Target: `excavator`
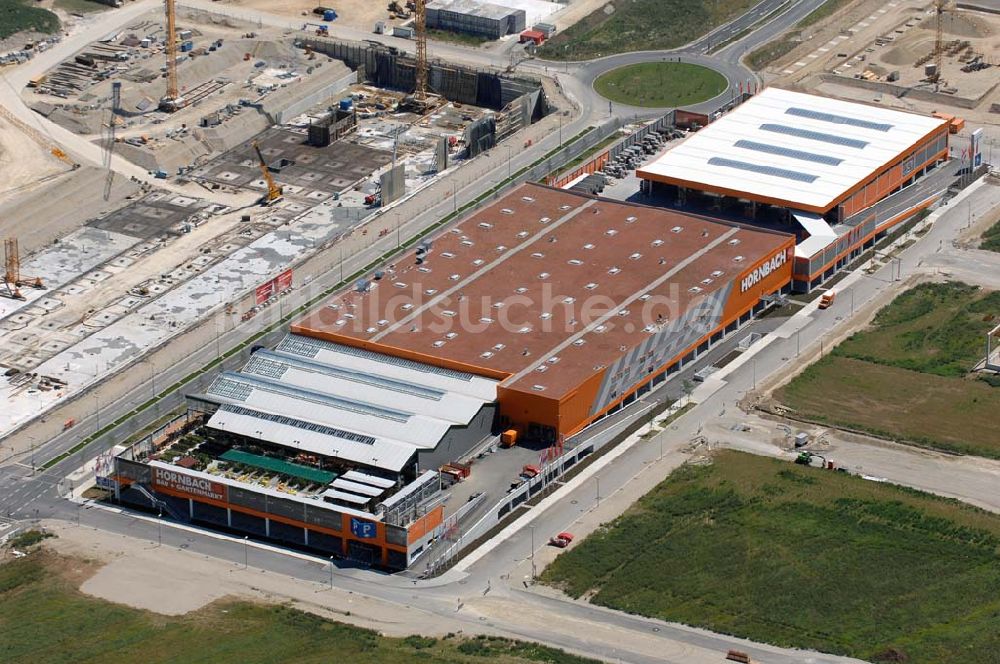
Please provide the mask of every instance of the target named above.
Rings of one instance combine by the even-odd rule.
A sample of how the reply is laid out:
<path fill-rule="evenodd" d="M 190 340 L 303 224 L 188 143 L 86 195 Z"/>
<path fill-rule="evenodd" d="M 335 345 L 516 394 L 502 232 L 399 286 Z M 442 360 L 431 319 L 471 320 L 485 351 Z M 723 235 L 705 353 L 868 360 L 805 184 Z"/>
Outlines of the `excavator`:
<path fill-rule="evenodd" d="M 283 187 L 275 182 L 269 170 L 261 152 L 258 142 L 254 141 L 253 146 L 264 181 L 267 185 L 268 191 L 262 198 L 261 203 L 266 206 L 271 206 L 283 199 Z"/>

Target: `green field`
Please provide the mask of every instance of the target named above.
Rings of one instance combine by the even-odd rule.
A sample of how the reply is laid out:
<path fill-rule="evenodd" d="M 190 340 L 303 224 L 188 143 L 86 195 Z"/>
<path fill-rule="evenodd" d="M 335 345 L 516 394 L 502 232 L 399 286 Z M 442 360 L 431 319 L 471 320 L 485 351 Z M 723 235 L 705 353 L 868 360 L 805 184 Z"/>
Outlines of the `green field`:
<path fill-rule="evenodd" d="M 997 664 L 1000 655 L 1000 517 L 959 503 L 888 484 L 882 484 L 835 472 L 797 466 L 789 462 L 727 451 L 717 455 L 712 466 L 683 466 L 613 522 L 555 560 L 543 574 L 543 581 L 604 606 L 785 646 L 808 648 L 866 659 L 921 664 Z"/>
<path fill-rule="evenodd" d="M 711 0 L 610 0 L 610 2 L 552 38 L 539 51 L 539 57 L 554 60 L 583 60 L 625 52 L 675 48 L 699 38 L 714 28 L 744 13 L 758 1 L 754 0 L 730 0 L 726 2 Z"/>
<path fill-rule="evenodd" d="M 690 105 L 711 99 L 726 90 L 728 84 L 726 78 L 714 70 L 698 65 L 676 62 L 659 62 L 630 65 L 613 70 L 598 77 L 594 83 L 595 90 L 609 100 L 634 106 L 660 108 Z"/>
<path fill-rule="evenodd" d="M 981 249 L 997 252 L 1000 252 L 1000 221 L 991 227 L 983 234 L 980 246 Z"/>
<path fill-rule="evenodd" d="M 45 33 L 54 33 L 60 29 L 60 22 L 57 16 L 50 11 L 33 6 L 29 0 L 0 0 L 0 39 L 6 38 L 16 33 L 28 30 Z"/>
<path fill-rule="evenodd" d="M 61 558 L 45 551 L 0 565 L 0 660 L 7 662 L 35 662 L 49 664 L 117 664 L 183 662 L 210 662 L 214 664 L 271 664 L 275 662 L 315 663 L 388 664 L 417 661 L 432 664 L 527 664 L 531 662 L 582 664 L 594 662 L 543 646 L 495 638 L 430 637 L 385 638 L 372 631 L 330 621 L 289 607 L 222 601 L 182 617 L 166 617 L 87 597 L 75 588 L 93 566 L 78 559 Z"/>
<path fill-rule="evenodd" d="M 984 351 L 984 336 L 1000 315 L 1000 292 L 985 292 L 965 284 L 949 283 L 945 284 L 922 284 L 902 294 L 877 314 L 870 328 L 851 336 L 832 351 L 829 356 L 811 366 L 774 395 L 802 418 L 866 431 L 942 449 L 1000 458 L 1000 427 L 996 426 L 996 412 L 1000 411 L 1000 390 L 967 375 Z"/>
<path fill-rule="evenodd" d="M 753 51 L 745 58 L 747 63 L 753 70 L 758 70 L 792 51 L 800 43 L 800 32 L 794 31 L 781 36 L 767 43 Z M 851 0 L 827 0 L 823 4 L 804 17 L 795 27 L 802 28 L 812 25 L 827 17 L 832 15 L 848 4 Z"/>

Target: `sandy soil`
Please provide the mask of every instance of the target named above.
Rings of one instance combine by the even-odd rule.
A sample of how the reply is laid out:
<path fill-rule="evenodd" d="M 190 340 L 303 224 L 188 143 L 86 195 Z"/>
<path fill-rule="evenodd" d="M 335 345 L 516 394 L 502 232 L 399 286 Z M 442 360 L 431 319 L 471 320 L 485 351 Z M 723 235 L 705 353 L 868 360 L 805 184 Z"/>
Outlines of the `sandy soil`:
<path fill-rule="evenodd" d="M 52 155 L 48 149 L 42 146 L 16 126 L 4 118 L 0 118 L 0 172 L 4 173 L 0 187 L 0 202 L 21 192 L 26 185 L 39 182 L 68 170 L 68 165 Z"/>
<path fill-rule="evenodd" d="M 377 21 L 384 21 L 389 25 L 401 24 L 406 21 L 390 20 L 388 12 L 388 0 L 325 0 L 321 3 L 314 0 L 285 0 L 279 3 L 272 0 L 221 0 L 216 4 L 221 7 L 230 6 L 262 11 L 281 16 L 295 17 L 303 22 L 321 23 L 323 18 L 311 12 L 315 7 L 322 6 L 334 9 L 339 14 L 334 24 L 372 31 Z"/>
<path fill-rule="evenodd" d="M 315 584 L 284 576 L 266 573 L 252 566 L 253 546 L 250 551 L 251 569 L 171 546 L 159 546 L 154 542 L 113 535 L 88 527 L 60 521 L 42 523 L 58 537 L 46 541 L 45 546 L 61 554 L 96 561 L 96 572 L 82 583 L 81 590 L 87 594 L 121 604 L 167 615 L 180 615 L 200 608 L 225 596 L 268 602 L 290 601 L 298 607 L 339 621 L 377 630 L 386 635 L 404 636 L 417 632 L 434 636 L 459 631 L 468 624 L 453 623 L 413 606 L 404 606 L 372 599 L 335 588 L 331 591 L 326 584 Z M 323 563 L 303 561 L 303 565 Z"/>

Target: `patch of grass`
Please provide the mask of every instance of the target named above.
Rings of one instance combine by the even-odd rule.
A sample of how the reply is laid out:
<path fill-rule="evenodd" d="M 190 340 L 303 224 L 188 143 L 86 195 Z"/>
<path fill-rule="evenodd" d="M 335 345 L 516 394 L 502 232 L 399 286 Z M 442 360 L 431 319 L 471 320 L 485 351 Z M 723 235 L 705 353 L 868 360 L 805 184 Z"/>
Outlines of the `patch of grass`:
<path fill-rule="evenodd" d="M 980 246 L 981 249 L 997 252 L 1000 252 L 1000 222 L 997 222 L 983 234 Z"/>
<path fill-rule="evenodd" d="M 0 40 L 22 31 L 32 31 L 52 34 L 58 31 L 61 26 L 59 19 L 55 14 L 47 10 L 32 6 L 30 0 L 0 0 Z"/>
<path fill-rule="evenodd" d="M 853 335 L 834 350 L 836 355 L 942 376 L 963 377 L 983 355 L 985 333 L 996 325 L 996 319 L 1000 314 L 1000 292 L 985 293 L 977 287 L 955 282 L 921 284 L 903 293 L 878 313 L 869 329 Z"/>
<path fill-rule="evenodd" d="M 1000 632 L 994 628 L 1000 612 L 1000 517 L 957 502 L 892 485 L 727 450 L 717 455 L 711 466 L 680 468 L 619 518 L 556 559 L 543 574 L 543 581 L 561 587 L 576 598 L 589 593 L 596 604 L 785 646 L 810 648 L 879 662 L 891 649 L 907 655 L 907 662 L 945 664 L 994 661 L 1000 642 Z"/>
<path fill-rule="evenodd" d="M 65 571 L 80 563 L 42 551 L 0 566 L 0 649 L 6 662 L 84 663 L 123 664 L 134 662 L 212 662 L 216 664 L 268 664 L 274 662 L 350 662 L 358 664 L 390 664 L 419 661 L 431 664 L 481 664 L 486 656 L 497 664 L 526 664 L 540 661 L 561 664 L 586 664 L 594 662 L 543 646 L 496 638 L 386 638 L 371 630 L 341 624 L 285 606 L 223 601 L 181 617 L 163 617 L 86 596 L 79 592 Z"/>
<path fill-rule="evenodd" d="M 728 84 L 726 78 L 710 68 L 692 64 L 676 62 L 654 62 L 626 66 L 604 73 L 594 81 L 594 88 L 599 94 L 612 101 L 634 106 L 658 108 L 684 106 L 708 100 L 725 91 Z"/>
<path fill-rule="evenodd" d="M 112 7 L 93 0 L 54 0 L 53 5 L 54 8 L 63 10 L 69 13 L 90 13 L 102 11 L 110 9 Z"/>
<path fill-rule="evenodd" d="M 971 380 L 966 375 L 983 353 L 983 338 L 1000 314 L 1000 292 L 987 292 L 961 283 L 922 284 L 904 292 L 877 314 L 870 328 L 851 336 L 820 361 L 811 366 L 774 395 L 802 419 L 851 428 L 943 450 L 1000 458 L 1000 427 L 995 426 L 995 414 L 1000 407 L 1000 395 L 987 381 Z"/>
<path fill-rule="evenodd" d="M 809 367 L 789 384 L 776 393 L 776 397 L 799 417 L 811 421 L 863 431 L 890 438 L 948 451 L 1000 458 L 1000 427 L 996 427 L 996 414 L 1000 409 L 1000 392 L 984 381 L 941 377 L 834 355 L 830 355 Z"/>
<path fill-rule="evenodd" d="M 541 58 L 556 60 L 582 60 L 632 51 L 671 49 L 695 40 L 720 25 L 744 13 L 758 1 L 754 0 L 730 0 L 724 3 L 711 0 L 610 0 L 608 3 L 552 38 L 538 51 Z"/>
<path fill-rule="evenodd" d="M 427 36 L 431 39 L 473 46 L 478 46 L 493 41 L 487 37 L 456 32 L 448 30 L 434 29 L 427 29 Z"/>
<path fill-rule="evenodd" d="M 751 68 L 755 70 L 759 70 L 774 61 L 786 55 L 796 48 L 801 43 L 796 36 L 788 35 L 769 42 L 751 52 L 746 58 L 746 64 Z"/>
<path fill-rule="evenodd" d="M 8 546 L 15 548 L 26 548 L 37 544 L 44 540 L 55 536 L 54 534 L 33 529 L 21 532 L 7 541 Z"/>

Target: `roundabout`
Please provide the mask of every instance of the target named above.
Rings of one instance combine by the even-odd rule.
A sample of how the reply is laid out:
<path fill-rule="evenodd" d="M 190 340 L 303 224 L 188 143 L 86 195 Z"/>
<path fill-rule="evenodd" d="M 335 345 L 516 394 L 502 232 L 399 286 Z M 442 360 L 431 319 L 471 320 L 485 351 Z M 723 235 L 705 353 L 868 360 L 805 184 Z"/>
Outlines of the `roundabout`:
<path fill-rule="evenodd" d="M 657 61 L 625 65 L 600 74 L 593 82 L 594 90 L 604 98 L 616 103 L 643 108 L 670 108 L 701 103 L 718 96 L 730 86 L 727 78 L 713 69 L 702 65 L 676 61 Z"/>

